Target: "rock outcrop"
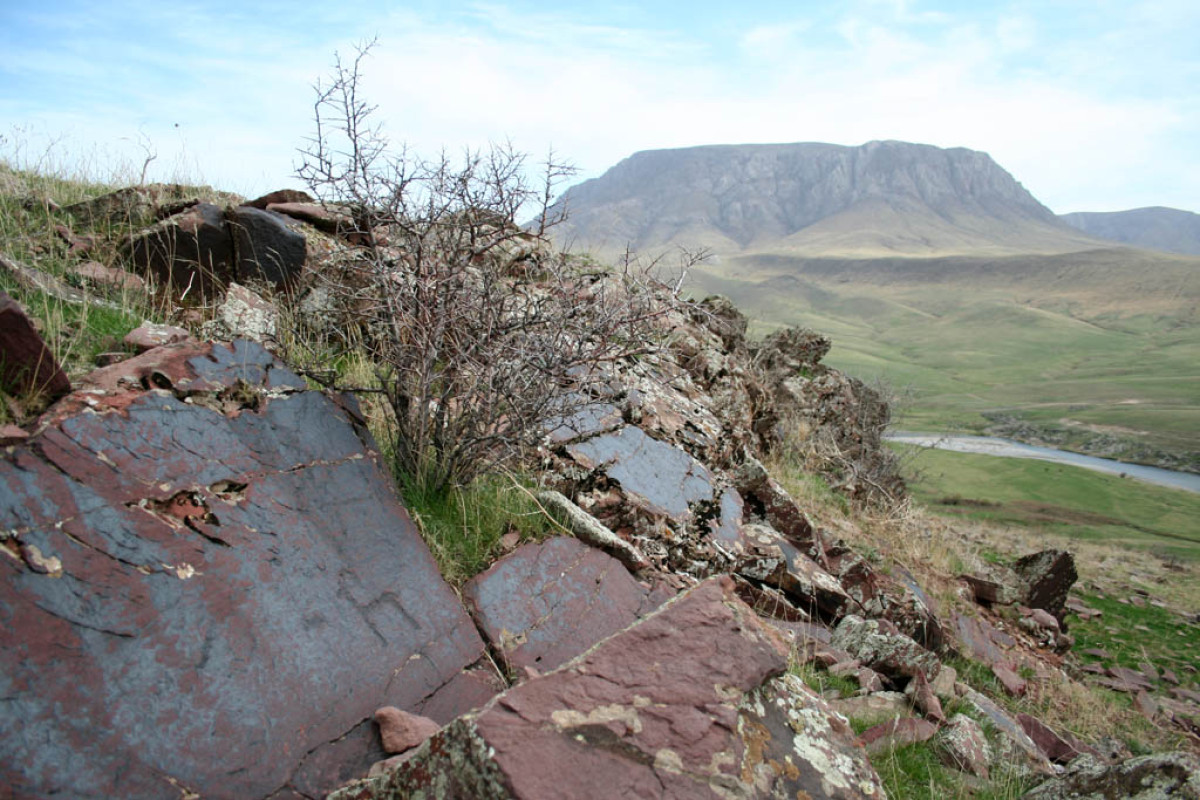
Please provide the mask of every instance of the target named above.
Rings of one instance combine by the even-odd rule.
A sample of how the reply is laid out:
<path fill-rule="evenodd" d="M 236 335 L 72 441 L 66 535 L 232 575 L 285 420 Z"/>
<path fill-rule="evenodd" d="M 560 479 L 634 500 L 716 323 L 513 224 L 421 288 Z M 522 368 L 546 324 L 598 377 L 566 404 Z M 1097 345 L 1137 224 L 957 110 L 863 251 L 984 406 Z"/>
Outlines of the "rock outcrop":
<path fill-rule="evenodd" d="M 784 676 L 789 649 L 738 598 L 728 578 L 707 580 L 644 620 L 555 671 L 525 682 L 439 732 L 392 772 L 345 788 L 331 796 L 337 800 L 376 800 L 417 796 L 474 798 L 729 797 L 865 798 L 882 796 L 882 787 L 847 725 L 794 677 Z"/>
<path fill-rule="evenodd" d="M 375 709 L 390 704 L 447 721 L 487 698 L 462 671 L 484 656 L 483 644 L 402 508 L 352 403 L 305 390 L 305 384 L 256 345 L 236 341 L 232 346 L 186 343 L 160 348 L 95 373 L 85 385 L 51 409 L 37 434 L 0 461 L 0 570 L 0 614 L 6 638 L 0 656 L 7 734 L 0 742 L 0 780 L 12 797 L 157 798 L 181 793 L 211 798 L 314 797 L 359 774 L 383 756 L 371 721 Z"/>

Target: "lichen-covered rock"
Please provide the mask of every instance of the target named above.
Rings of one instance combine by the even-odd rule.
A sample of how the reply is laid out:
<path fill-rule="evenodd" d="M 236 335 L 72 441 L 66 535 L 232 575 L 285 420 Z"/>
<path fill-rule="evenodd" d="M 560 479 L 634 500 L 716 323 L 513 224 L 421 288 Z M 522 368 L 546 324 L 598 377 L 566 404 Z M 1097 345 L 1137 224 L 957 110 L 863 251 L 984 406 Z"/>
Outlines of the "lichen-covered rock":
<path fill-rule="evenodd" d="M 866 620 L 856 615 L 848 615 L 842 619 L 834 631 L 832 644 L 846 651 L 866 665 L 887 676 L 911 678 L 920 673 L 934 675 L 941 664 L 936 656 L 886 622 L 879 620 Z"/>
<path fill-rule="evenodd" d="M 322 794 L 383 757 L 370 717 L 383 704 L 414 710 L 437 699 L 451 718 L 472 707 L 479 694 L 457 695 L 461 670 L 484 656 L 484 645 L 401 505 L 351 399 L 340 403 L 313 391 L 258 346 L 239 341 L 230 346 L 188 343 L 163 347 L 99 371 L 44 415 L 39 432 L 0 462 L 0 528 L 9 558 L 0 559 L 0 682 L 6 702 L 0 710 L 0 727 L 14 734 L 0 737 L 0 784 L 14 797 L 159 798 L 187 792 L 213 799 Z"/>
<path fill-rule="evenodd" d="M 983 731 L 977 722 L 963 713 L 954 715 L 938 733 L 935 739 L 934 746 L 945 764 L 984 779 L 988 779 L 991 760 L 991 750 Z"/>
<path fill-rule="evenodd" d="M 1053 770 L 1049 761 L 1035 743 L 1025 732 L 1020 724 L 994 702 L 985 696 L 968 687 L 963 694 L 964 699 L 984 715 L 998 733 L 998 757 L 1018 771 L 1027 774 L 1052 774 Z"/>
<path fill-rule="evenodd" d="M 1043 783 L 1024 795 L 1025 800 L 1109 800 L 1116 797 L 1125 800 L 1200 800 L 1200 758 L 1190 753 L 1174 752 L 1150 755 L 1129 759 L 1119 764 L 1109 765 L 1089 755 L 1082 756 L 1069 765 L 1065 774 Z"/>
<path fill-rule="evenodd" d="M 924 719 L 909 717 L 890 720 L 872 727 L 860 734 L 859 741 L 870 753 L 878 753 L 901 746 L 928 741 L 937 731 L 937 726 Z"/>
<path fill-rule="evenodd" d="M 746 555 L 739 559 L 736 568 L 737 573 L 765 584 L 776 587 L 785 593 L 792 603 L 811 616 L 832 620 L 840 616 L 850 599 L 839 583 L 816 563 L 773 529 L 762 525 L 750 524 L 743 527 L 743 536 L 746 543 Z"/>
<path fill-rule="evenodd" d="M 736 596 L 731 580 L 713 578 L 679 597 L 651 616 L 552 673 L 536 677 L 508 691 L 479 712 L 466 715 L 434 736 L 391 773 L 352 784 L 331 796 L 337 800 L 422 797 L 457 798 L 556 798 L 661 797 L 665 798 L 776 797 L 851 798 L 882 797 L 882 787 L 860 748 L 852 746 L 850 728 L 792 676 L 779 677 L 786 667 L 787 649 Z"/>
<path fill-rule="evenodd" d="M 1072 554 L 1067 551 L 1051 549 L 1023 556 L 1014 565 L 1014 569 L 1024 582 L 1023 603 L 1032 608 L 1042 609 L 1053 615 L 1061 622 L 1065 614 L 1065 605 L 1069 591 L 1078 577 Z"/>

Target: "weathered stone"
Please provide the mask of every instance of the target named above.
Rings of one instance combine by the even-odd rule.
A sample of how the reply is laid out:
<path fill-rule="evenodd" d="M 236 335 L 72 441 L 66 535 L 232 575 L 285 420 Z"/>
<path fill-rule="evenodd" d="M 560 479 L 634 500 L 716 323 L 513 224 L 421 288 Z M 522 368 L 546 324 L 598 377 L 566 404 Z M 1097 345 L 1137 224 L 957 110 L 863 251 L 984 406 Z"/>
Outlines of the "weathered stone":
<path fill-rule="evenodd" d="M 217 306 L 214 320 L 206 326 L 204 331 L 206 338 L 221 340 L 240 338 L 262 343 L 275 342 L 279 317 L 279 309 L 251 290 L 232 281 L 228 286 L 224 296 Z"/>
<path fill-rule="evenodd" d="M 645 556 L 634 546 L 622 539 L 589 514 L 581 509 L 561 493 L 554 491 L 542 491 L 537 494 L 537 499 L 549 510 L 556 511 L 565 517 L 569 528 L 576 537 L 594 547 L 604 550 L 634 571 L 647 568 L 649 563 Z"/>
<path fill-rule="evenodd" d="M 932 738 L 937 731 L 937 726 L 927 720 L 916 718 L 901 718 L 882 723 L 863 732 L 859 737 L 859 742 L 871 753 L 877 753 L 906 745 L 927 741 Z"/>
<path fill-rule="evenodd" d="M 961 771 L 972 774 L 985 780 L 989 779 L 989 769 L 991 762 L 991 752 L 985 734 L 977 722 L 962 713 L 954 715 L 938 733 L 935 740 L 935 748 L 944 763 Z"/>
<path fill-rule="evenodd" d="M 1035 608 L 1030 610 L 1028 617 L 1039 627 L 1056 632 L 1060 630 L 1060 625 L 1058 620 L 1051 614 L 1043 609 Z"/>
<path fill-rule="evenodd" d="M 1109 765 L 1091 756 L 1080 757 L 1071 763 L 1065 774 L 1039 785 L 1024 796 L 1025 800 L 1106 800 L 1110 798 L 1122 798 L 1126 800 L 1160 800 L 1164 798 L 1177 798 L 1181 800 L 1200 800 L 1200 758 L 1190 753 L 1176 752 L 1156 754 L 1129 759 L 1119 764 Z"/>
<path fill-rule="evenodd" d="M 868 695 L 884 691 L 885 687 L 881 676 L 872 669 L 864 667 L 860 667 L 855 674 L 856 679 L 862 692 Z"/>
<path fill-rule="evenodd" d="M 886 623 L 878 620 L 865 620 L 855 615 L 848 615 L 842 619 L 834 631 L 832 644 L 843 649 L 867 666 L 890 677 L 913 677 L 919 673 L 935 674 L 940 664 L 936 656 Z"/>
<path fill-rule="evenodd" d="M 593 436 L 610 431 L 622 425 L 623 420 L 619 409 L 610 403 L 594 402 L 585 404 L 568 414 L 563 414 L 552 418 L 546 426 L 548 430 L 547 436 L 552 444 L 561 444 Z"/>
<path fill-rule="evenodd" d="M 220 289 L 235 277 L 233 240 L 221 208 L 207 203 L 199 203 L 133 236 L 122 250 L 137 269 L 150 272 L 177 295 L 202 300 L 216 297 Z"/>
<path fill-rule="evenodd" d="M 23 442 L 28 439 L 30 434 L 20 427 L 14 424 L 9 423 L 0 426 L 0 446 L 7 446 Z"/>
<path fill-rule="evenodd" d="M 509 668 L 533 667 L 541 671 L 553 669 L 651 612 L 667 597 L 636 581 L 619 561 L 570 537 L 557 537 L 538 543 L 525 544 L 464 585 L 463 597 L 479 626 Z"/>
<path fill-rule="evenodd" d="M 999 757 L 1022 772 L 1049 774 L 1053 772 L 1050 762 L 1041 750 L 1024 730 L 1021 725 L 990 699 L 968 687 L 964 687 L 962 694 L 963 698 L 986 716 L 998 733 Z"/>
<path fill-rule="evenodd" d="M 152 221 L 163 206 L 177 206 L 199 202 L 194 197 L 194 188 L 175 184 L 145 184 L 119 189 L 101 196 L 64 207 L 67 213 L 89 224 L 103 223 L 140 226 Z"/>
<path fill-rule="evenodd" d="M 233 239 L 237 280 L 244 282 L 262 281 L 277 289 L 285 290 L 294 286 L 299 278 L 307 256 L 307 245 L 304 235 L 290 227 L 288 218 L 274 212 L 244 206 L 229 210 L 226 215 Z"/>
<path fill-rule="evenodd" d="M 839 582 L 772 528 L 756 524 L 743 525 L 742 532 L 746 545 L 747 554 L 737 563 L 736 569 L 739 574 L 781 589 L 800 608 L 812 616 L 820 615 L 828 620 L 840 617 L 850 599 Z"/>
<path fill-rule="evenodd" d="M 989 606 L 994 604 L 1009 605 L 1017 603 L 1020 599 L 1021 595 L 1015 588 L 1001 583 L 976 576 L 963 574 L 959 576 L 959 580 L 967 584 L 972 591 L 976 602 Z"/>
<path fill-rule="evenodd" d="M 7 294 L 0 290 L 0 389 L 15 394 L 35 394 L 53 400 L 71 391 L 70 382 L 31 320 L 17 302 Z"/>
<path fill-rule="evenodd" d="M 1069 591 L 1078 577 L 1072 553 L 1061 550 L 1046 550 L 1021 557 L 1014 565 L 1014 569 L 1026 584 L 1023 594 L 1024 604 L 1032 608 L 1043 608 L 1061 621 L 1065 614 L 1065 606 Z"/>
<path fill-rule="evenodd" d="M 124 343 L 141 353 L 160 346 L 185 342 L 191 340 L 191 334 L 185 329 L 172 326 L 148 322 L 144 323 L 129 333 L 124 338 Z"/>
<path fill-rule="evenodd" d="M 914 707 L 928 718 L 939 723 L 946 723 L 946 718 L 941 703 L 931 683 L 923 672 L 918 672 L 905 688 L 905 694 L 912 699 Z"/>
<path fill-rule="evenodd" d="M 1156 700 L 1145 690 L 1137 691 L 1134 697 L 1133 705 L 1136 710 L 1149 720 L 1154 720 L 1158 713 L 1159 706 Z"/>
<path fill-rule="evenodd" d="M 412 797 L 549 798 L 576 797 L 774 797 L 853 798 L 882 796 L 882 787 L 860 749 L 853 748 L 850 730 L 792 675 L 771 679 L 786 670 L 787 650 L 736 597 L 729 579 L 712 579 L 687 592 L 646 619 L 557 670 L 516 686 L 477 713 L 461 718 L 437 734 L 391 774 L 355 783 L 332 795 L 333 800 Z"/>
<path fill-rule="evenodd" d="M 1150 690 L 1154 689 L 1154 683 L 1141 673 L 1129 668 L 1117 666 L 1107 669 L 1107 674 L 1113 678 L 1115 687 L 1122 691 L 1133 693 L 1139 690 Z"/>
<path fill-rule="evenodd" d="M 959 642 L 968 655 L 988 665 L 1003 664 L 1009 662 L 1008 649 L 1015 647 L 1016 641 L 1008 634 L 999 630 L 986 620 L 952 612 L 951 617 L 951 624 Z"/>
<path fill-rule="evenodd" d="M 323 394 L 303 391 L 304 383 L 255 345 L 237 341 L 232 348 L 200 344 L 167 346 L 94 373 L 81 390 L 63 399 L 44 418 L 42 431 L 0 463 L 0 524 L 29 556 L 0 562 L 0 624 L 7 633 L 0 657 L 6 729 L 18 724 L 23 735 L 0 737 L 0 783 L 17 796 L 158 798 L 186 791 L 216 799 L 321 794 L 382 758 L 370 715 L 382 704 L 411 709 L 439 695 L 461 670 L 484 655 L 484 645 L 402 507 L 364 426 Z M 141 390 L 143 371 L 160 376 L 172 391 Z"/>
<path fill-rule="evenodd" d="M 617 481 L 625 492 L 652 512 L 678 519 L 688 517 L 690 503 L 713 498 L 713 477 L 707 467 L 695 460 L 682 449 L 647 436 L 641 429 L 634 426 L 626 426 L 617 431 L 592 438 L 568 446 L 568 453 L 585 468 L 602 470 L 612 479 Z"/>
<path fill-rule="evenodd" d="M 955 668 L 947 664 L 943 663 L 938 670 L 931 681 L 931 687 L 937 697 L 943 700 L 946 700 L 957 697 L 955 686 L 958 677 Z"/>
<path fill-rule="evenodd" d="M 273 191 L 252 200 L 242 203 L 242 207 L 249 207 L 259 209 L 267 209 L 271 204 L 288 203 L 301 203 L 310 204 L 314 202 L 314 198 L 304 191 L 292 189 L 282 189 Z"/>
<path fill-rule="evenodd" d="M 1012 697 L 1019 697 L 1024 695 L 1027 687 L 1026 681 L 1010 668 L 1002 664 L 991 664 L 991 669 L 994 675 L 1000 683 L 1005 693 Z"/>
<path fill-rule="evenodd" d="M 435 721 L 423 716 L 407 712 L 393 706 L 386 706 L 376 710 L 374 718 L 378 726 L 384 752 L 391 754 L 398 754 L 414 748 L 436 733 L 441 727 Z"/>
<path fill-rule="evenodd" d="M 121 269 L 107 267 L 97 261 L 88 261 L 68 268 L 71 274 L 93 285 L 119 290 L 139 292 L 144 291 L 146 287 L 144 280 L 138 276 Z"/>
<path fill-rule="evenodd" d="M 1016 718 L 1022 729 L 1049 760 L 1059 764 L 1067 764 L 1079 755 L 1081 751 L 1056 733 L 1037 718 L 1025 713 L 1019 713 Z"/>
<path fill-rule="evenodd" d="M 884 691 L 871 694 L 837 699 L 830 702 L 830 706 L 839 713 L 862 724 L 873 725 L 900 718 L 913 716 L 907 699 L 902 693 L 896 692 Z"/>
<path fill-rule="evenodd" d="M 327 207 L 314 202 L 272 202 L 265 206 L 266 210 L 302 221 L 325 233 L 334 234 L 352 232 L 355 228 L 354 220 L 349 214 L 332 207 Z"/>
<path fill-rule="evenodd" d="M 770 475 L 762 463 L 749 457 L 736 471 L 734 477 L 735 485 L 746 503 L 749 513 L 762 517 L 773 528 L 778 531 L 795 546 L 805 552 L 812 545 L 814 534 L 813 528 L 807 517 L 791 497 Z"/>

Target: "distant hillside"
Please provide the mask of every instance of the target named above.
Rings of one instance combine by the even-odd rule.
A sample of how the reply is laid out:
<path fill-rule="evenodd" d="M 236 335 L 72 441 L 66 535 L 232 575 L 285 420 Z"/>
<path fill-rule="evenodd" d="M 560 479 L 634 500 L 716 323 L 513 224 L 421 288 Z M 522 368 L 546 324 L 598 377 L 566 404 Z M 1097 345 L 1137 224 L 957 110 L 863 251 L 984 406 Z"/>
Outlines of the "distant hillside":
<path fill-rule="evenodd" d="M 1163 207 L 1149 207 L 1117 212 L 1080 212 L 1061 215 L 1059 219 L 1091 236 L 1124 243 L 1135 246 L 1184 254 L 1200 255 L 1200 214 L 1182 210 Z"/>
<path fill-rule="evenodd" d="M 962 148 L 949 149 L 884 140 L 854 147 L 814 143 L 759 145 L 721 145 L 637 152 L 598 177 L 571 188 L 564 196 L 572 217 L 559 234 L 580 246 L 603 253 L 623 249 L 626 243 L 643 252 L 670 245 L 705 246 L 719 253 L 771 252 L 795 255 L 867 257 L 969 254 L 1058 253 L 1092 249 L 1103 246 L 1063 223 L 986 154 Z"/>

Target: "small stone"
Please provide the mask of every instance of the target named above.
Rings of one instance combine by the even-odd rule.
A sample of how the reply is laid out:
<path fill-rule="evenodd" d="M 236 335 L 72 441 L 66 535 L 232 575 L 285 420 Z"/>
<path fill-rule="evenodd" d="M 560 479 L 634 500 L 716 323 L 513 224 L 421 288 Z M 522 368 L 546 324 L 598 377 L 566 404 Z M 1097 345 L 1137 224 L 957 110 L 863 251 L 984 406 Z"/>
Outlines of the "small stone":
<path fill-rule="evenodd" d="M 1167 669 L 1162 671 L 1162 679 L 1166 682 L 1176 686 L 1180 685 L 1180 681 L 1174 670 Z"/>
<path fill-rule="evenodd" d="M 946 723 L 946 718 L 940 702 L 930 683 L 923 673 L 918 673 L 909 683 L 906 689 L 906 693 L 911 699 L 916 709 L 923 713 L 927 718 L 939 723 Z"/>
<path fill-rule="evenodd" d="M 873 694 L 840 699 L 830 704 L 834 709 L 848 718 L 871 724 L 893 719 L 912 716 L 907 699 L 901 692 L 880 692 Z"/>
<path fill-rule="evenodd" d="M 1064 764 L 1069 762 L 1080 754 L 1080 750 L 1036 718 L 1021 712 L 1017 717 L 1017 721 L 1023 730 L 1046 758 L 1055 763 Z"/>
<path fill-rule="evenodd" d="M 872 669 L 864 667 L 857 671 L 856 678 L 863 692 L 868 694 L 880 692 L 884 691 L 884 685 L 881 676 Z"/>
<path fill-rule="evenodd" d="M 1099 648 L 1090 648 L 1082 651 L 1082 655 L 1088 655 L 1100 659 L 1110 659 L 1111 655 L 1106 650 Z"/>
<path fill-rule="evenodd" d="M 1012 697 L 1019 697 L 1025 694 L 1027 686 L 1026 681 L 1013 671 L 1004 665 L 998 664 L 994 664 L 991 669 L 996 678 L 998 679 L 1006 693 Z"/>
<path fill-rule="evenodd" d="M 420 744 L 439 730 L 440 726 L 429 718 L 409 713 L 392 706 L 386 706 L 377 710 L 374 715 L 379 728 L 384 751 L 390 754 L 402 753 Z"/>
<path fill-rule="evenodd" d="M 859 737 L 859 742 L 872 754 L 904 745 L 927 741 L 937 732 L 937 726 L 923 719 L 913 718 L 901 718 L 882 723 L 863 732 Z"/>
<path fill-rule="evenodd" d="M 392 756 L 387 759 L 376 762 L 371 766 L 367 777 L 375 777 L 386 774 L 396 767 L 403 763 L 410 757 L 410 753 L 403 753 Z"/>
<path fill-rule="evenodd" d="M 842 662 L 835 664 L 828 669 L 829 673 L 835 676 L 843 677 L 857 673 L 861 669 L 861 664 L 856 658 L 848 661 Z"/>
<path fill-rule="evenodd" d="M 1057 619 L 1051 614 L 1043 609 L 1037 608 L 1030 610 L 1028 617 L 1040 627 L 1047 630 L 1060 631 L 1060 625 Z"/>
<path fill-rule="evenodd" d="M 18 426 L 14 424 L 6 424 L 0 427 L 0 446 L 7 446 L 17 444 L 23 442 L 29 438 L 29 433 Z"/>
<path fill-rule="evenodd" d="M 1134 697 L 1133 705 L 1142 715 L 1148 719 L 1153 720 L 1158 711 L 1158 702 L 1147 692 L 1143 690 L 1137 692 Z"/>
<path fill-rule="evenodd" d="M 957 673 L 955 668 L 943 663 L 931 682 L 931 686 L 934 692 L 940 699 L 947 700 L 957 697 L 957 692 L 955 686 L 957 682 Z"/>
<path fill-rule="evenodd" d="M 70 273 L 94 285 L 110 287 L 120 290 L 137 291 L 143 291 L 146 287 L 145 281 L 138 276 L 121 269 L 107 267 L 97 261 L 88 261 L 70 268 Z"/>
<path fill-rule="evenodd" d="M 156 347 L 188 341 L 191 337 L 189 332 L 182 328 L 146 322 L 125 336 L 124 343 L 134 348 L 140 354 Z"/>

